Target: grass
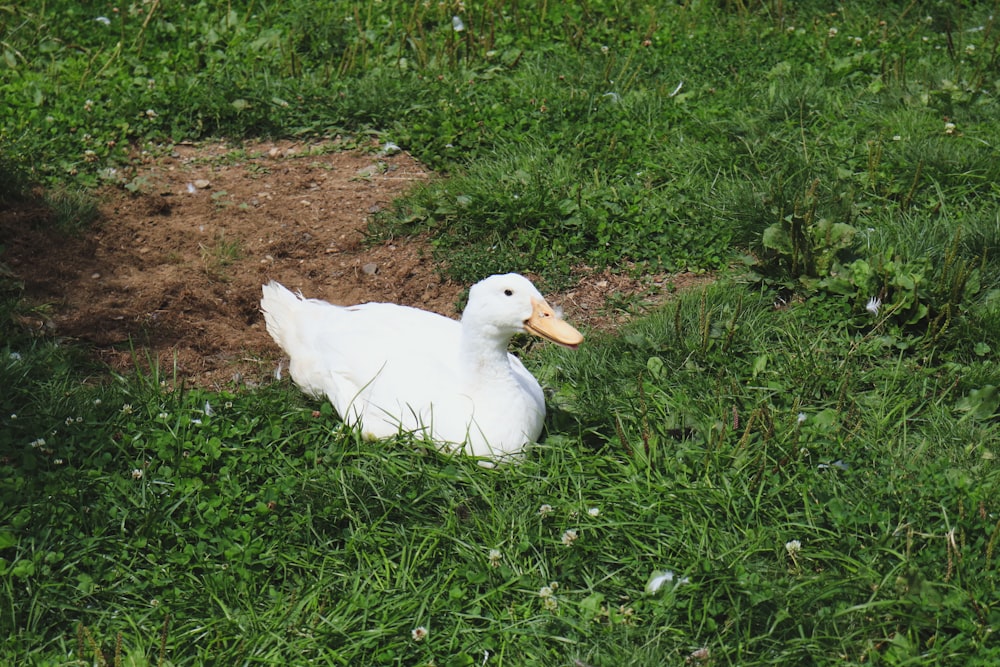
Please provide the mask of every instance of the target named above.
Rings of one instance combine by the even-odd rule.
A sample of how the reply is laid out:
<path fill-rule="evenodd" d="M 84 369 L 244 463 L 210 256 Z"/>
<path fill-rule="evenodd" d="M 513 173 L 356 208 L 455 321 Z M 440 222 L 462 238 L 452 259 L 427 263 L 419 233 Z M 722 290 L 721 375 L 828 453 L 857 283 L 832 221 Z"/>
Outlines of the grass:
<path fill-rule="evenodd" d="M 209 137 L 350 133 L 360 143 L 393 141 L 443 173 L 372 222 L 373 235 L 431 231 L 442 268 L 461 281 L 512 269 L 536 271 L 549 288 L 571 282 L 579 265 L 720 271 L 720 279 L 611 334 L 592 333 L 579 352 L 533 348 L 525 360 L 550 392 L 546 437 L 520 465 L 488 470 L 408 440 L 369 444 L 338 423 L 329 405 L 304 399 L 288 382 L 223 394 L 187 388 L 165 368 L 115 376 L 67 344 L 28 336 L 17 323 L 22 288 L 9 270 L 1 273 L 0 657 L 14 664 L 110 664 L 763 665 L 774 664 L 985 665 L 997 662 L 998 422 L 997 110 L 995 6 L 853 3 L 832 13 L 820 3 L 684 4 L 652 9 L 635 2 L 469 4 L 395 2 L 170 6 L 153 2 L 120 8 L 99 22 L 96 11 L 68 3 L 1 10 L 1 84 L 11 110 L 0 122 L 0 201 L 15 201 L 40 182 L 63 196 L 66 231 L 85 232 L 88 200 L 78 188 L 117 181 L 133 149 Z M 220 274 L 237 244 L 223 239 L 205 250 L 206 269 Z M 674 579 L 654 592 L 647 585 L 668 570 Z"/>

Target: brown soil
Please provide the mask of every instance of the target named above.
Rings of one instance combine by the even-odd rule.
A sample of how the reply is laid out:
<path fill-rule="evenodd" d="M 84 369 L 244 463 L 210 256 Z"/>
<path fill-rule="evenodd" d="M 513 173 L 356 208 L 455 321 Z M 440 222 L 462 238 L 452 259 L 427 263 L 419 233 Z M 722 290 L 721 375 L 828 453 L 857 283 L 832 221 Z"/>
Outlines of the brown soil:
<path fill-rule="evenodd" d="M 369 218 L 414 184 L 432 176 L 409 155 L 338 149 L 335 143 L 282 142 L 252 143 L 238 148 L 221 143 L 176 146 L 161 155 L 143 155 L 127 177 L 135 192 L 119 187 L 102 192 L 101 221 L 84 235 L 66 235 L 44 223 L 50 211 L 29 204 L 0 210 L 0 237 L 5 249 L 0 261 L 24 286 L 27 308 L 21 322 L 41 333 L 88 342 L 109 365 L 123 369 L 149 354 L 193 383 L 214 388 L 256 383 L 272 375 L 280 353 L 265 331 L 259 311 L 260 285 L 272 278 L 308 296 L 345 304 L 379 300 L 411 305 L 457 317 L 456 303 L 464 287 L 442 278 L 425 238 L 405 238 L 375 245 L 364 242 Z M 549 299 L 564 308 L 567 319 L 583 329 L 609 329 L 629 316 L 608 303 L 629 304 L 631 312 L 658 303 L 669 295 L 668 287 L 681 287 L 703 279 L 694 275 L 630 277 L 624 273 L 581 271 L 578 285 Z"/>

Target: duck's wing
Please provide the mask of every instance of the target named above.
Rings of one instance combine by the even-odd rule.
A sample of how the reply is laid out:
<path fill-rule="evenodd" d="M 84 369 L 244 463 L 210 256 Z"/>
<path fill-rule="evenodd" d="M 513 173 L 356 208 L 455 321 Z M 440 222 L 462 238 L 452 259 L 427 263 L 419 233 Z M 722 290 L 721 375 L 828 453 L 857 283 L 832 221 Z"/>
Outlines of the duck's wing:
<path fill-rule="evenodd" d="M 432 400 L 454 389 L 459 380 L 458 357 L 461 325 L 456 321 L 434 313 L 395 304 L 373 303 L 343 307 L 312 299 L 303 299 L 282 288 L 283 292 L 266 288 L 262 303 L 268 330 L 290 358 L 290 373 L 301 389 L 318 396 L 327 396 L 345 421 L 361 422 L 363 428 L 376 438 L 391 435 L 399 430 L 415 430 Z"/>

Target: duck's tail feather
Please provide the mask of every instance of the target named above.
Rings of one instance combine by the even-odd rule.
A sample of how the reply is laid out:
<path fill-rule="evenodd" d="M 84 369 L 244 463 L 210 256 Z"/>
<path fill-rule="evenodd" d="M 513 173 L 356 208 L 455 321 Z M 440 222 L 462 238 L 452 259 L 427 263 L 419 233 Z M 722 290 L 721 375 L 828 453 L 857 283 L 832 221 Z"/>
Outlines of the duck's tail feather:
<path fill-rule="evenodd" d="M 271 281 L 267 284 L 262 286 L 262 298 L 260 303 L 267 330 L 274 340 L 287 354 L 292 353 L 290 349 L 299 312 L 303 299 L 276 281 Z"/>

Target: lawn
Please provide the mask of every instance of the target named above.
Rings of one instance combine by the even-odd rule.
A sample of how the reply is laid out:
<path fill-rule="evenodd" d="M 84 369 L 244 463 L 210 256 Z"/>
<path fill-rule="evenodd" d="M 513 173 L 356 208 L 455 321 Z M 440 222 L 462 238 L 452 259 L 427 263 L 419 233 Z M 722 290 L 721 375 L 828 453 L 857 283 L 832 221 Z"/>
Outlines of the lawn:
<path fill-rule="evenodd" d="M 533 272 L 545 292 L 567 287 L 584 266 L 631 272 L 697 271 L 717 276 L 709 286 L 681 293 L 614 332 L 591 332 L 578 352 L 537 345 L 522 356 L 548 393 L 545 437 L 520 464 L 487 469 L 408 438 L 369 443 L 338 421 L 331 406 L 302 396 L 288 381 L 222 393 L 191 387 L 162 366 L 119 374 L 93 362 L 86 349 L 24 330 L 24 287 L 0 257 L 0 663 L 23 665 L 853 665 L 992 665 L 1000 661 L 997 542 L 1000 537 L 1000 369 L 1000 122 L 998 3 L 641 2 L 276 2 L 95 4 L 54 1 L 0 6 L 0 204 L 40 196 L 58 211 L 66 233 L 87 233 L 97 186 L 129 187 L 123 175 L 134 154 L 213 137 L 340 137 L 348 146 L 399 145 L 439 173 L 370 220 L 371 239 L 427 233 L 443 273 L 466 284 L 500 270 Z"/>

